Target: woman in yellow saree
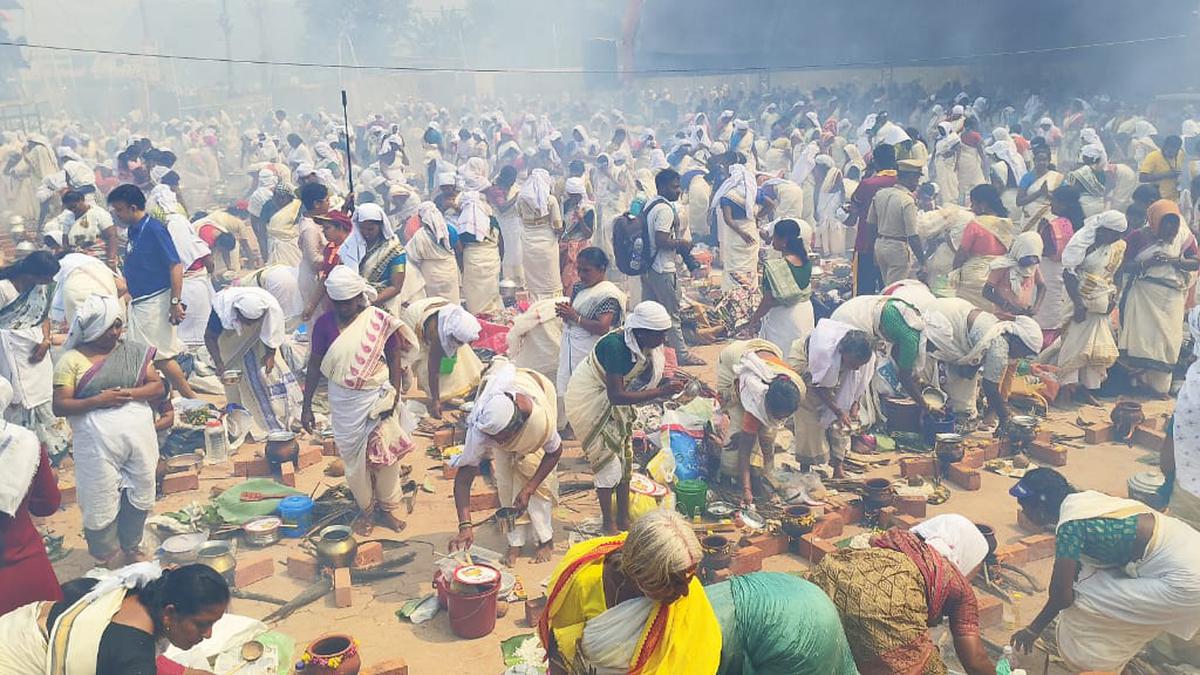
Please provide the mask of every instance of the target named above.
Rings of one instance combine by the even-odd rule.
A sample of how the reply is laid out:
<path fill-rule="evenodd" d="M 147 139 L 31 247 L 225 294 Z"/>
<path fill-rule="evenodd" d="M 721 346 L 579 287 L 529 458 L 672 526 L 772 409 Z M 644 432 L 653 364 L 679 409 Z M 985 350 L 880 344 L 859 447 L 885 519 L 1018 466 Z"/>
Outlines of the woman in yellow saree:
<path fill-rule="evenodd" d="M 721 646 L 720 626 L 695 573 L 701 557 L 700 545 L 686 521 L 673 510 L 658 510 L 637 519 L 627 534 L 589 540 L 571 547 L 550 581 L 547 607 L 538 624 L 538 633 L 549 658 L 551 674 L 601 673 L 669 674 L 680 673 L 714 673 L 719 665 Z"/>

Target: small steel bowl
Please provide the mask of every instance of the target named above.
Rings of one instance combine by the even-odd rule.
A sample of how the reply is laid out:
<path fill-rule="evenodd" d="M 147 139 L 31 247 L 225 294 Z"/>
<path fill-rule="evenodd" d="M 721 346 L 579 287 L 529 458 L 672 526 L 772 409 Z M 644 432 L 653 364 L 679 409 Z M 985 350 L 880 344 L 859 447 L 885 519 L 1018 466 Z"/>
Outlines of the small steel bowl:
<path fill-rule="evenodd" d="M 220 377 L 222 384 L 235 385 L 241 382 L 242 376 L 242 371 L 238 369 L 230 369 L 223 372 Z"/>
<path fill-rule="evenodd" d="M 282 525 L 282 519 L 274 516 L 268 516 L 252 519 L 243 525 L 243 536 L 247 544 L 254 546 L 267 546 L 278 542 L 281 536 L 280 529 Z"/>

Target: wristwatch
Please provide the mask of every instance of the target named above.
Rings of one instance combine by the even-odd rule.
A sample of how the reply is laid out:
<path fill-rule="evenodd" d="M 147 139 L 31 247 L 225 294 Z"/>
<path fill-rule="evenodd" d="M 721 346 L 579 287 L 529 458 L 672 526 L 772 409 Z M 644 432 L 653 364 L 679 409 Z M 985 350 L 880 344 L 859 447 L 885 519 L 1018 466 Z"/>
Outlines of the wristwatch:
<path fill-rule="evenodd" d="M 181 303 L 181 299 L 177 297 L 172 297 L 170 303 L 173 306 L 179 305 Z"/>

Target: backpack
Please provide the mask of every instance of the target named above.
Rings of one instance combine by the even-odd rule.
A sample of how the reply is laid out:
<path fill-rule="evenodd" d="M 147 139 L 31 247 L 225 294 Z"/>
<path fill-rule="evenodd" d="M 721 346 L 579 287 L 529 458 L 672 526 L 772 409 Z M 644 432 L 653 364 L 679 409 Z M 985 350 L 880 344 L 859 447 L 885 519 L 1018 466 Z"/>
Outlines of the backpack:
<path fill-rule="evenodd" d="M 647 203 L 637 213 L 627 212 L 616 217 L 612 224 L 612 241 L 615 263 L 621 272 L 630 276 L 640 276 L 650 270 L 653 259 L 651 234 L 647 217 L 652 208 L 667 201 L 659 196 Z"/>

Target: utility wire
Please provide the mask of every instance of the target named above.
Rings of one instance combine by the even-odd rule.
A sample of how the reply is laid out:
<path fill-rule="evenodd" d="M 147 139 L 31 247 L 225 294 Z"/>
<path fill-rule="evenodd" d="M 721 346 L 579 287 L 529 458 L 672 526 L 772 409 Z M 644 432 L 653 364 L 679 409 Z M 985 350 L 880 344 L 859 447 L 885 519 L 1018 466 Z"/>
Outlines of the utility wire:
<path fill-rule="evenodd" d="M 755 66 L 723 68 L 655 68 L 621 70 L 617 69 L 563 68 L 502 68 L 431 66 L 393 66 L 373 64 L 340 64 L 304 61 L 276 61 L 261 59 L 246 59 L 86 48 L 0 40 L 0 47 L 12 47 L 84 54 L 243 65 L 422 73 L 528 74 L 689 75 L 756 73 L 776 71 L 819 70 L 871 67 L 899 67 L 958 62 L 989 58 L 1057 53 L 1164 42 L 1187 39 L 1186 33 L 1146 38 L 962 55 L 890 60 L 882 60 L 820 64 Z"/>

